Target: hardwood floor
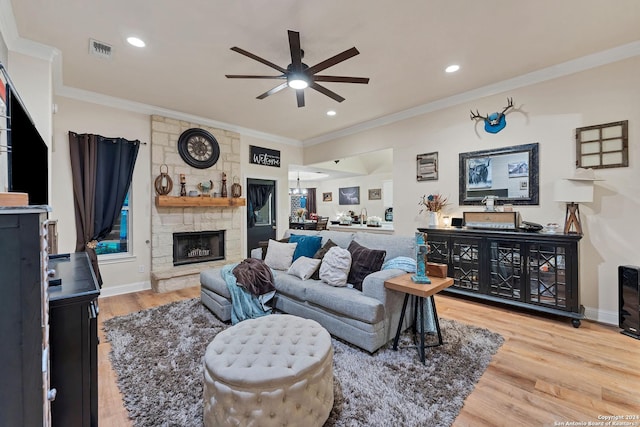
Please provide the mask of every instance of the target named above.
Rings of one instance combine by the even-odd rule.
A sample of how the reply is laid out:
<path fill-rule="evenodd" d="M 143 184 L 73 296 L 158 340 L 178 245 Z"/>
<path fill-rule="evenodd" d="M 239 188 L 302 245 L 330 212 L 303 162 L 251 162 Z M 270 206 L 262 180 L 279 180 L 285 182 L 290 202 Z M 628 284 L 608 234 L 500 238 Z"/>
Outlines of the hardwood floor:
<path fill-rule="evenodd" d="M 586 425 L 590 422 L 607 421 L 599 418 L 609 416 L 640 416 L 640 341 L 620 334 L 618 328 L 582 320 L 582 326 L 576 329 L 565 319 L 549 318 L 439 294 L 436 301 L 439 316 L 486 328 L 503 335 L 506 341 L 496 354 L 474 390 L 467 398 L 454 426 L 537 426 Z M 131 425 L 109 361 L 110 346 L 102 331 L 102 322 L 112 317 L 188 298 L 199 297 L 199 286 L 174 292 L 160 294 L 148 291 L 99 299 L 99 331 L 101 343 L 99 347 L 99 424 L 104 427 L 122 427 Z M 620 418 L 618 425 L 640 426 L 640 419 Z"/>

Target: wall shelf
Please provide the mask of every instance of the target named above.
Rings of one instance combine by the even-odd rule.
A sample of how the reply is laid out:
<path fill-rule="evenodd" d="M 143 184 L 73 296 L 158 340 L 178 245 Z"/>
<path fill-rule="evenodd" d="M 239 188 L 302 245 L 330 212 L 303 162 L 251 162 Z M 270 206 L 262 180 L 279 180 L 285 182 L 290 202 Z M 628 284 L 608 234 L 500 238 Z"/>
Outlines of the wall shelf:
<path fill-rule="evenodd" d="M 212 197 L 205 197 L 197 196 L 199 197 L 179 196 L 156 196 L 156 206 L 159 207 L 231 207 L 246 206 L 246 198 L 234 198 Z"/>

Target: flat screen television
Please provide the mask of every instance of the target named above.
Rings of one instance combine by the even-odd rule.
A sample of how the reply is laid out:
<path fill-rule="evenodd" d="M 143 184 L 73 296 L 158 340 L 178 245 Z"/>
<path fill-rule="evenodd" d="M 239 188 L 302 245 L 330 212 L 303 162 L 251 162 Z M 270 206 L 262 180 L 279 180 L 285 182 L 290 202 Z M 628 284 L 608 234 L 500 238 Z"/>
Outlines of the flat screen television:
<path fill-rule="evenodd" d="M 30 205 L 48 205 L 48 149 L 10 78 L 4 66 L 0 62 L 0 130 L 0 173 L 0 191 L 28 193 Z"/>

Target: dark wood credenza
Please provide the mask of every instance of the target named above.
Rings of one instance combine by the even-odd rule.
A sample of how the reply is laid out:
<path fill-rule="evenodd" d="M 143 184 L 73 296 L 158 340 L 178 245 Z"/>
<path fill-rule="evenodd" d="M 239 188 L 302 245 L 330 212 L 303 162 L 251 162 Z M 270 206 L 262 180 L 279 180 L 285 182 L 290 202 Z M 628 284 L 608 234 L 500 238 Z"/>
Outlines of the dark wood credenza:
<path fill-rule="evenodd" d="M 584 310 L 579 301 L 578 261 L 579 257 L 578 246 L 582 236 L 578 234 L 550 234 L 519 231 L 500 231 L 477 229 L 436 227 L 420 229 L 426 233 L 430 248 L 428 258 L 430 262 L 447 264 L 448 276 L 454 278 L 454 284 L 444 292 L 570 318 L 574 327 L 580 327 L 580 319 L 584 319 Z"/>

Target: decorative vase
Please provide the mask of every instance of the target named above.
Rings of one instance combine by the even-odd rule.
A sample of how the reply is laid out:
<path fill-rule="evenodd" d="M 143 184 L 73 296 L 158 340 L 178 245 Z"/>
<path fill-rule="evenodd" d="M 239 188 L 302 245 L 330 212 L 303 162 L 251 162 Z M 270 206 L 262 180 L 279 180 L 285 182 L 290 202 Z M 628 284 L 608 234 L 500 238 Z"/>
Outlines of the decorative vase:
<path fill-rule="evenodd" d="M 427 225 L 430 227 L 436 227 L 439 225 L 439 221 L 440 213 L 438 212 L 432 211 L 428 211 L 427 214 Z"/>

